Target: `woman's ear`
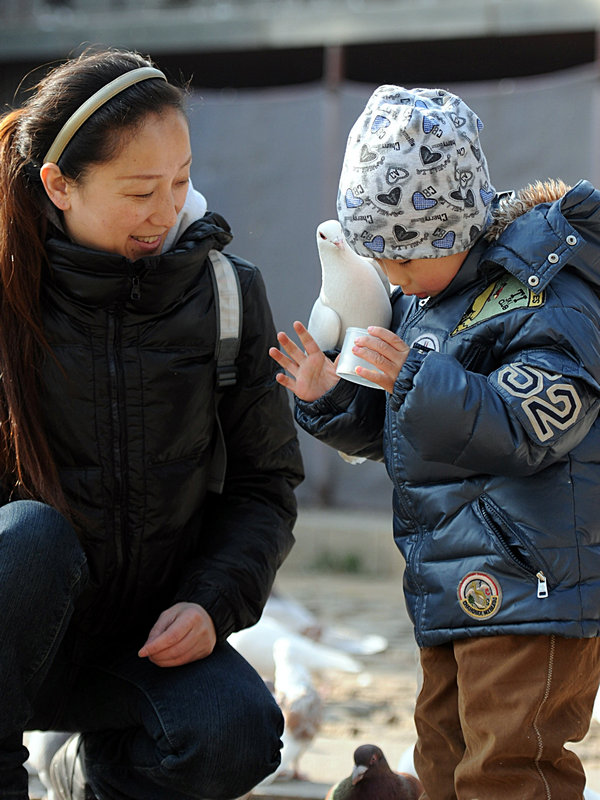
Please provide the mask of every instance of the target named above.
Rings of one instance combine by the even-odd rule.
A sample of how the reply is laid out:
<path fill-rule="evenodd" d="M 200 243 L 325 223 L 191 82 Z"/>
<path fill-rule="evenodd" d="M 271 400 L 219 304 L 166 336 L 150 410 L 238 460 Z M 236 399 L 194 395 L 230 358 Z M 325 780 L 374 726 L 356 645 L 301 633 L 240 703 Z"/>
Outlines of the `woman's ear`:
<path fill-rule="evenodd" d="M 40 170 L 40 177 L 49 198 L 56 207 L 63 211 L 68 210 L 71 204 L 70 191 L 70 183 L 63 175 L 57 164 L 51 163 L 45 163 Z"/>

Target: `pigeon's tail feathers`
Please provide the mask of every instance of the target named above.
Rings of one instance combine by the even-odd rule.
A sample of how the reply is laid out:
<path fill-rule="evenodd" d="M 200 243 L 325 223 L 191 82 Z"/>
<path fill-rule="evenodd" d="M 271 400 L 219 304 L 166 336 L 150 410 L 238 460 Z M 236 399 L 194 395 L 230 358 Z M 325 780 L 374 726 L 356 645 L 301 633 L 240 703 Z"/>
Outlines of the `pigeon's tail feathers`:
<path fill-rule="evenodd" d="M 355 456 L 349 455 L 343 452 L 338 450 L 339 456 L 346 462 L 352 465 L 358 465 L 363 463 L 367 460 L 365 457 Z"/>

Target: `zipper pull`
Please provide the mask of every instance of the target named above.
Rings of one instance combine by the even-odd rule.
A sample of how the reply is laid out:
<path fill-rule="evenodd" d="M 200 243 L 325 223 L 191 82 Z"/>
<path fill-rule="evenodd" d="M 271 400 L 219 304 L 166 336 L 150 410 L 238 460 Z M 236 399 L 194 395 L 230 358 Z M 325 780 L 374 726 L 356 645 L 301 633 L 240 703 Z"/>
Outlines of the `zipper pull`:
<path fill-rule="evenodd" d="M 138 300 L 141 298 L 140 281 L 139 276 L 132 276 L 132 285 L 130 297 L 133 300 Z"/>
<path fill-rule="evenodd" d="M 548 590 L 546 577 L 542 571 L 539 571 L 536 575 L 538 580 L 537 597 L 540 598 L 544 598 L 548 597 Z"/>

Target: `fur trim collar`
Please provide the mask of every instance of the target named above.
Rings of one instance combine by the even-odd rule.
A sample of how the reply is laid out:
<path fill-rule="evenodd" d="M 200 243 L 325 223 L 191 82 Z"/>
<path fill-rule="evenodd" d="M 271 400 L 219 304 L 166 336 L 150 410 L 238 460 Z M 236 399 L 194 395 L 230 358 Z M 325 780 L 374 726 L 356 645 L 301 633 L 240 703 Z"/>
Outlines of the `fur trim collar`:
<path fill-rule="evenodd" d="M 492 212 L 491 221 L 486 230 L 484 236 L 488 241 L 495 242 L 511 223 L 537 205 L 544 203 L 551 203 L 563 197 L 572 188 L 560 180 L 548 180 L 546 181 L 537 181 L 519 190 L 501 197 L 496 208 Z"/>

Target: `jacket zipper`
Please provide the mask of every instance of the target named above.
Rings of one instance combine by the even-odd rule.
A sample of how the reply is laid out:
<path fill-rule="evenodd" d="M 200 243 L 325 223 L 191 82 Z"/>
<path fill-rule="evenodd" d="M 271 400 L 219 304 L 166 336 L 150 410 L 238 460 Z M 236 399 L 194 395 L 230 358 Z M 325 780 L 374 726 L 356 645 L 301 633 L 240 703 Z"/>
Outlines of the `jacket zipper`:
<path fill-rule="evenodd" d="M 133 275 L 131 279 L 131 285 L 130 299 L 135 301 L 141 299 L 140 276 L 138 275 Z"/>
<path fill-rule="evenodd" d="M 537 579 L 537 598 L 543 599 L 548 597 L 548 590 L 547 579 L 544 573 L 541 569 L 534 573 L 532 567 L 512 549 L 506 544 L 504 536 L 502 532 L 483 502 L 479 500 L 479 507 L 484 518 L 488 526 L 495 534 L 497 539 L 502 545 L 507 555 L 523 570 Z"/>
<path fill-rule="evenodd" d="M 122 394 L 123 388 L 121 348 L 122 316 L 120 307 L 116 307 L 109 311 L 108 342 L 107 350 L 110 385 L 110 398 L 111 420 L 113 432 L 113 484 L 114 488 L 113 497 L 113 515 L 114 543 L 117 560 L 117 565 L 120 569 L 125 561 L 123 534 L 125 530 L 126 490 L 126 453 L 125 432 Z"/>
<path fill-rule="evenodd" d="M 417 558 L 416 554 L 421 548 L 423 541 L 423 536 L 421 536 L 420 542 L 413 550 L 412 556 L 407 566 L 412 584 L 419 596 L 419 602 L 422 608 L 424 594 L 423 587 L 421 582 L 418 578 L 418 571 L 416 567 Z M 406 501 L 403 489 L 400 482 L 396 479 L 395 468 L 393 474 L 393 483 L 396 490 L 396 495 L 406 517 L 413 520 L 415 531 L 420 531 L 421 527 L 411 511 L 410 506 Z M 427 302 L 420 304 L 415 304 L 415 308 L 409 315 L 402 326 L 398 329 L 398 335 L 404 339 L 405 334 L 409 327 L 425 314 L 426 310 Z M 386 425 L 388 440 L 393 442 L 393 435 L 391 418 L 391 414 L 386 410 Z"/>

